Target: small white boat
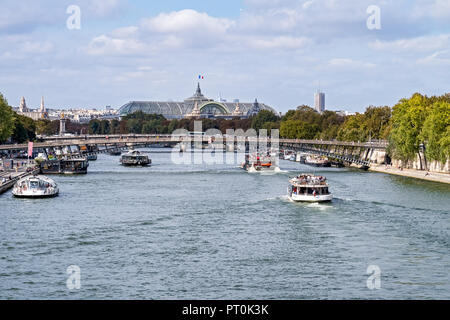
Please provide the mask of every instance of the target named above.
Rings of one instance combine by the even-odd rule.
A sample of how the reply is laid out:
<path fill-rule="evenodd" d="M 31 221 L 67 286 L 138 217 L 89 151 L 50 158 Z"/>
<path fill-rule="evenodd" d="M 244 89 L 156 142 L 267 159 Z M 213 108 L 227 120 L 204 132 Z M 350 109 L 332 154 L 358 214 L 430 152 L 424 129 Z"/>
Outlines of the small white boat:
<path fill-rule="evenodd" d="M 333 197 L 329 190 L 329 186 L 327 182 L 325 177 L 306 174 L 302 174 L 290 180 L 289 181 L 290 185 L 288 187 L 288 196 L 291 201 L 300 202 L 326 202 L 331 201 Z"/>
<path fill-rule="evenodd" d="M 33 176 L 28 176 L 17 181 L 13 188 L 12 194 L 16 197 L 29 198 L 36 198 L 53 197 L 59 194 L 59 189 L 56 183 L 51 179 L 45 176 L 39 175 L 35 175 Z"/>

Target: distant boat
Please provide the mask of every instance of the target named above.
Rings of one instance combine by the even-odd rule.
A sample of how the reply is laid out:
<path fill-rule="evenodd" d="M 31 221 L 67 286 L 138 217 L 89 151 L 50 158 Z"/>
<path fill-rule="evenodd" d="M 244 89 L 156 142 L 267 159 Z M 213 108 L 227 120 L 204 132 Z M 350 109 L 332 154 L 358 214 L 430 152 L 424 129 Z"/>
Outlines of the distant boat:
<path fill-rule="evenodd" d="M 28 198 L 36 198 L 53 197 L 59 194 L 59 190 L 56 183 L 51 179 L 47 177 L 40 175 L 35 175 L 33 176 L 29 176 L 21 179 L 14 185 L 12 193 L 15 197 Z"/>
<path fill-rule="evenodd" d="M 120 161 L 122 165 L 129 166 L 145 166 L 151 164 L 151 160 L 147 155 L 143 155 L 140 151 L 134 150 L 132 150 L 127 153 L 122 155 Z"/>
<path fill-rule="evenodd" d="M 288 196 L 291 201 L 300 202 L 326 202 L 331 201 L 333 197 L 329 190 L 329 186 L 327 182 L 325 177 L 306 174 L 302 174 L 290 180 L 289 181 L 288 192 Z"/>
<path fill-rule="evenodd" d="M 263 155 L 256 153 L 257 154 L 246 155 L 245 162 L 241 164 L 241 168 L 249 172 L 275 172 L 280 171 L 279 167 L 276 164 L 276 156 L 268 155 Z"/>
<path fill-rule="evenodd" d="M 121 151 L 116 149 L 117 150 L 109 151 L 108 153 L 109 155 L 114 156 L 119 156 L 123 153 Z"/>
<path fill-rule="evenodd" d="M 40 162 L 40 169 L 41 173 L 46 174 L 87 174 L 87 169 L 89 165 L 87 158 L 76 158 L 72 159 L 63 159 L 59 160 L 57 159 Z"/>
<path fill-rule="evenodd" d="M 305 160 L 305 164 L 306 164 L 317 167 L 330 167 L 331 165 L 331 164 L 326 157 L 323 157 L 311 155 L 309 156 L 307 156 Z"/>
<path fill-rule="evenodd" d="M 87 156 L 87 160 L 89 161 L 93 161 L 97 160 L 97 154 L 88 154 Z"/>

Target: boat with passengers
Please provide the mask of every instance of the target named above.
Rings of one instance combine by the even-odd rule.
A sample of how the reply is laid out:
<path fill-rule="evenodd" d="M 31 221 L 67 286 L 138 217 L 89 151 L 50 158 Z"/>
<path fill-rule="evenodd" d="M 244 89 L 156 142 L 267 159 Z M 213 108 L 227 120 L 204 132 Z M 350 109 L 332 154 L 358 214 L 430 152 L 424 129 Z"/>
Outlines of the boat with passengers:
<path fill-rule="evenodd" d="M 322 176 L 318 176 L 309 174 L 302 174 L 289 180 L 288 192 L 288 196 L 291 201 L 300 202 L 326 202 L 331 201 L 333 197 L 330 192 L 326 177 Z"/>
<path fill-rule="evenodd" d="M 245 162 L 241 164 L 241 167 L 249 172 L 276 172 L 280 171 L 280 170 L 277 164 L 277 158 L 276 154 L 272 154 L 268 153 L 266 154 L 255 153 L 251 154 L 247 154 L 245 157 Z"/>
<path fill-rule="evenodd" d="M 59 189 L 55 181 L 45 176 L 39 175 L 34 175 L 32 176 L 28 176 L 21 179 L 15 184 L 13 188 L 12 193 L 15 197 L 28 198 L 38 198 L 53 197 L 59 194 Z"/>
<path fill-rule="evenodd" d="M 141 153 L 140 151 L 136 150 L 131 150 L 127 153 L 122 155 L 120 159 L 121 164 L 125 166 L 145 166 L 151 164 L 151 160 L 148 156 Z"/>

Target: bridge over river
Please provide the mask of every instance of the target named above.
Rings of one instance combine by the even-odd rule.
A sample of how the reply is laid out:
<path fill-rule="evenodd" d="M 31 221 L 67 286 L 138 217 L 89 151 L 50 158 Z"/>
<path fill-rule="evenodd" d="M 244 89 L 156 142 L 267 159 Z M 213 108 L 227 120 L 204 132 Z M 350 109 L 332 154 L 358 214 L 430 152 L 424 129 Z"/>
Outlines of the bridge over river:
<path fill-rule="evenodd" d="M 90 135 L 41 137 L 34 144 L 34 149 L 47 153 L 65 149 L 67 157 L 76 157 L 101 153 L 106 153 L 119 150 L 125 150 L 131 147 L 141 147 L 158 145 L 163 146 L 170 146 L 181 145 L 186 147 L 189 143 L 212 144 L 222 140 L 230 152 L 239 143 L 251 144 L 257 141 L 256 137 L 223 136 L 223 137 L 203 135 L 194 136 L 190 135 L 132 134 L 126 135 Z M 348 164 L 354 164 L 363 167 L 369 167 L 374 163 L 383 163 L 386 155 L 387 141 L 355 142 L 289 139 L 273 139 L 269 137 L 258 141 L 266 141 L 269 146 L 277 147 L 282 150 L 304 152 L 326 156 L 332 159 Z M 28 148 L 28 144 L 5 144 L 0 146 L 0 152 L 11 154 Z"/>

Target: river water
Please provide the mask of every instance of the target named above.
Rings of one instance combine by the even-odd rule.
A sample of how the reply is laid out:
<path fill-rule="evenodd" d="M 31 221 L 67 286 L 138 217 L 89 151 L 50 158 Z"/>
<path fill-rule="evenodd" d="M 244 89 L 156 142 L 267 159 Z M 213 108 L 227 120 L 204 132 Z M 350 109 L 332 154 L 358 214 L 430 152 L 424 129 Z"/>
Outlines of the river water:
<path fill-rule="evenodd" d="M 250 174 L 232 165 L 177 165 L 171 162 L 171 154 L 151 151 L 152 166 L 144 168 L 121 167 L 118 157 L 100 154 L 97 161 L 90 162 L 89 174 L 77 176 L 53 176 L 60 188 L 60 197 L 49 199 L 14 199 L 10 192 L 0 195 L 0 299 L 9 299 L 263 299 L 450 299 L 450 246 L 449 227 L 450 189 L 447 185 L 345 168 L 330 168 L 316 169 L 315 174 L 326 175 L 335 198 L 330 204 L 301 204 L 288 201 L 286 191 L 289 177 L 302 172 L 313 172 L 312 167 L 281 160 L 280 165 L 284 172 L 273 175 Z M 80 268 L 80 288 L 68 290 L 66 268 L 73 264 Z M 370 264 L 379 267 L 379 289 L 369 289 L 367 269 Z"/>

